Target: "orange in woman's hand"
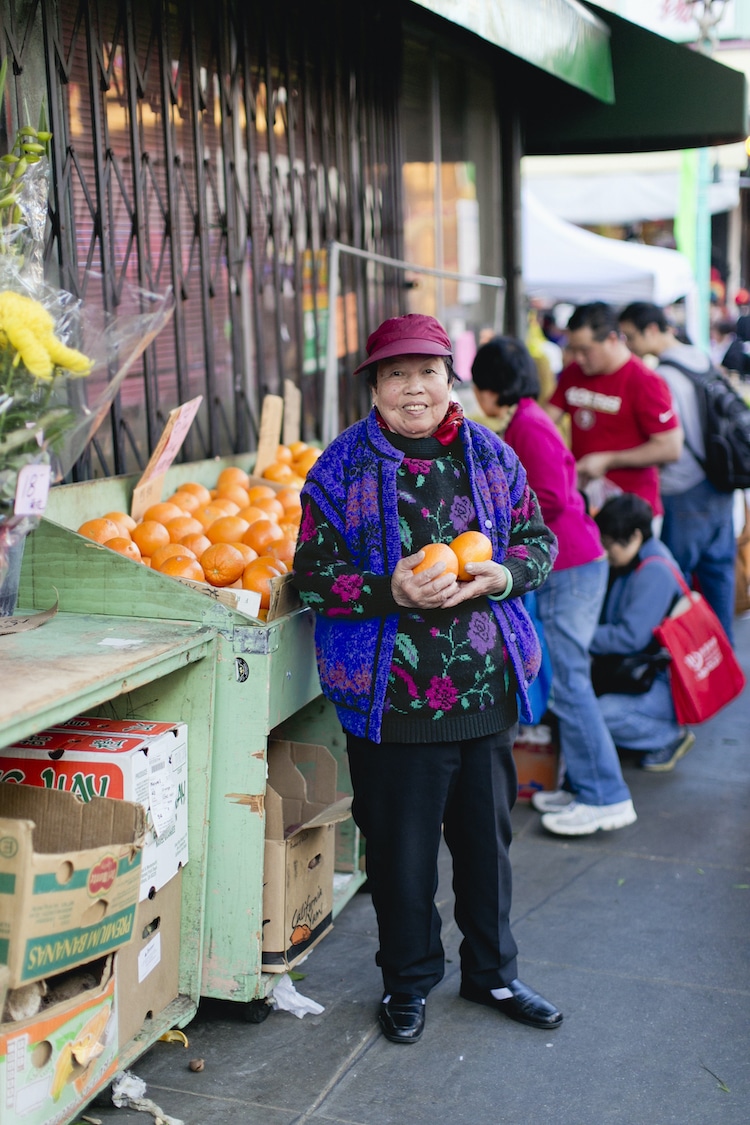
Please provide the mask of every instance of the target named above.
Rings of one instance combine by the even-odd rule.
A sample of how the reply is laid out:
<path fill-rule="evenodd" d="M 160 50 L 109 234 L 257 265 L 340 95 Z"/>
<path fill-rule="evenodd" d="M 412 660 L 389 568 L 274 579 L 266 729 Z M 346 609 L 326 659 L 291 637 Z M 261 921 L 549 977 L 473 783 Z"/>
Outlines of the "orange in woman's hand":
<path fill-rule="evenodd" d="M 444 563 L 444 571 L 458 575 L 459 565 L 457 557 L 448 545 L 444 543 L 430 543 L 421 548 L 425 555 L 424 559 L 412 569 L 414 574 L 420 573 L 439 563 Z"/>
<path fill-rule="evenodd" d="M 490 539 L 481 532 L 473 531 L 468 531 L 456 537 L 448 546 L 455 555 L 458 561 L 458 578 L 462 581 L 470 581 L 474 576 L 466 571 L 466 564 L 472 562 L 482 562 L 492 560 L 492 544 Z"/>

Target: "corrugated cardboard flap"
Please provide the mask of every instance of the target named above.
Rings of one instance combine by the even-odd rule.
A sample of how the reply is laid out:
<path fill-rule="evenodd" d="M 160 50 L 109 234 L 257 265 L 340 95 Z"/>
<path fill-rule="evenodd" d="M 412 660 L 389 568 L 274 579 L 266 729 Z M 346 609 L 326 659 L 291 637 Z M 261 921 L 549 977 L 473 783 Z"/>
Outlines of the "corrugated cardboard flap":
<path fill-rule="evenodd" d="M 314 828 L 338 823 L 350 817 L 352 800 L 351 796 L 346 796 L 325 807 L 317 814 L 301 825 L 296 831 Z M 289 833 L 290 837 L 296 833 Z"/>
<path fill-rule="evenodd" d="M 268 839 L 288 839 L 306 829 L 337 823 L 347 818 L 350 812 L 351 797 L 336 799 L 337 765 L 327 746 L 278 740 L 270 740 L 268 752 L 268 782 L 266 796 L 266 834 Z"/>
<path fill-rule="evenodd" d="M 0 783 L 0 816 L 33 822 L 33 847 L 36 854 L 55 854 L 99 847 L 104 843 L 141 846 L 145 840 L 146 824 L 145 809 L 140 804 L 108 798 L 95 797 L 89 802 L 83 803 L 73 793 L 5 783 Z"/>

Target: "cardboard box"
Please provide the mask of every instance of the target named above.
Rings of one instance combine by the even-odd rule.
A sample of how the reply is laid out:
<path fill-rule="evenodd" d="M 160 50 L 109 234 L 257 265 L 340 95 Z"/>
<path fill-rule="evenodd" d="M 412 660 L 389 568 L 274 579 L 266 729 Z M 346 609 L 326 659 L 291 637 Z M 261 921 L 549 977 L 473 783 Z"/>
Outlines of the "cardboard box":
<path fill-rule="evenodd" d="M 530 801 L 534 792 L 558 790 L 559 748 L 553 738 L 551 729 L 544 724 L 534 726 L 519 726 L 519 732 L 512 751 L 518 775 L 518 801 Z"/>
<path fill-rule="evenodd" d="M 116 1074 L 118 1047 L 116 1021 L 113 1012 L 115 982 L 111 955 L 90 964 L 95 984 L 84 992 L 47 1008 L 28 1020 L 0 1024 L 0 1121 L 5 1125 L 58 1125 L 71 1120 L 78 1109 L 84 1107 L 99 1087 L 106 1084 Z"/>
<path fill-rule="evenodd" d="M 85 804 L 69 793 L 0 783 L 0 962 L 9 966 L 11 987 L 49 976 L 102 955 L 131 941 L 139 890 L 142 849 L 145 832 L 145 811 L 139 804 L 102 797 Z"/>
<path fill-rule="evenodd" d="M 336 800 L 336 761 L 325 746 L 283 741 L 270 741 L 268 752 L 268 781 L 265 800 L 266 826 L 264 867 L 262 969 L 267 972 L 286 972 L 332 928 L 332 920 L 335 825 L 350 815 L 351 797 Z"/>
<path fill-rule="evenodd" d="M 179 994 L 179 962 L 181 925 L 182 871 L 151 897 L 138 903 L 133 941 L 116 953 L 116 1004 L 119 1043 L 121 1049 L 140 1032 L 149 1019 L 159 1015 Z"/>
<path fill-rule="evenodd" d="M 0 751 L 0 780 L 71 792 L 88 802 L 94 796 L 119 798 L 143 804 L 147 814 L 147 831 L 141 870 L 140 900 L 165 885 L 188 860 L 187 757 L 187 728 L 185 724 L 98 718 L 81 715 L 60 727 L 41 731 Z"/>

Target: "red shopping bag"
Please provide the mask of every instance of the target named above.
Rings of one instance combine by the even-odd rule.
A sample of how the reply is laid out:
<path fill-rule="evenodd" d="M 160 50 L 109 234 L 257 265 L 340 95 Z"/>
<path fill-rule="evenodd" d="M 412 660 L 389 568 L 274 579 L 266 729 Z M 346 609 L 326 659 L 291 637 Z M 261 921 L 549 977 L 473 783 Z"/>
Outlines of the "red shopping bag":
<path fill-rule="evenodd" d="M 710 718 L 741 693 L 745 685 L 745 679 L 723 627 L 711 608 L 700 593 L 690 590 L 681 575 L 675 572 L 683 591 L 683 595 L 670 613 L 654 631 L 654 635 L 669 652 L 672 658 L 669 674 L 677 721 L 680 725 L 700 723 Z"/>

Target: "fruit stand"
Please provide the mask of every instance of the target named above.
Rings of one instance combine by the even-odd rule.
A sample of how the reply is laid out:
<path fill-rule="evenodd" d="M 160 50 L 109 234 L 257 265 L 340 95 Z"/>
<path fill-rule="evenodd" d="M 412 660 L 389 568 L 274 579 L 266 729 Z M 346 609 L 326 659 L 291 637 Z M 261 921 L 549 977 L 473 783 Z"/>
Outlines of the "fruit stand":
<path fill-rule="evenodd" d="M 350 793 L 343 734 L 332 708 L 321 698 L 314 654 L 312 613 L 299 607 L 265 623 L 179 580 L 151 570 L 77 534 L 74 530 L 93 515 L 112 510 L 128 511 L 137 477 L 122 477 L 53 488 L 44 520 L 26 542 L 19 599 L 20 610 L 45 609 L 58 597 L 61 623 L 73 623 L 93 614 L 159 633 L 183 629 L 210 633 L 213 701 L 204 700 L 199 733 L 210 745 L 191 762 L 191 770 L 210 771 L 202 783 L 209 796 L 207 838 L 191 847 L 186 879 L 197 857 L 205 857 L 205 910 L 195 913 L 194 902 L 183 900 L 183 934 L 193 934 L 202 920 L 199 995 L 247 1003 L 249 1019 L 276 979 L 262 971 L 264 816 L 268 744 L 270 737 L 326 745 L 338 763 L 338 795 Z M 164 700 L 140 687 L 132 692 L 128 686 L 111 699 L 108 713 L 121 717 L 147 715 L 155 718 L 191 721 L 185 713 L 197 707 L 189 692 Z M 359 835 L 351 819 L 337 826 L 333 914 L 337 913 L 365 878 L 359 867 Z M 173 466 L 166 475 L 163 494 L 168 495 L 186 480 L 212 486 L 227 460 Z M 205 813 L 198 803 L 189 812 L 200 820 L 194 831 L 205 830 Z M 82 698 L 70 709 L 80 711 L 92 703 Z M 37 631 L 41 644 L 47 625 Z"/>

